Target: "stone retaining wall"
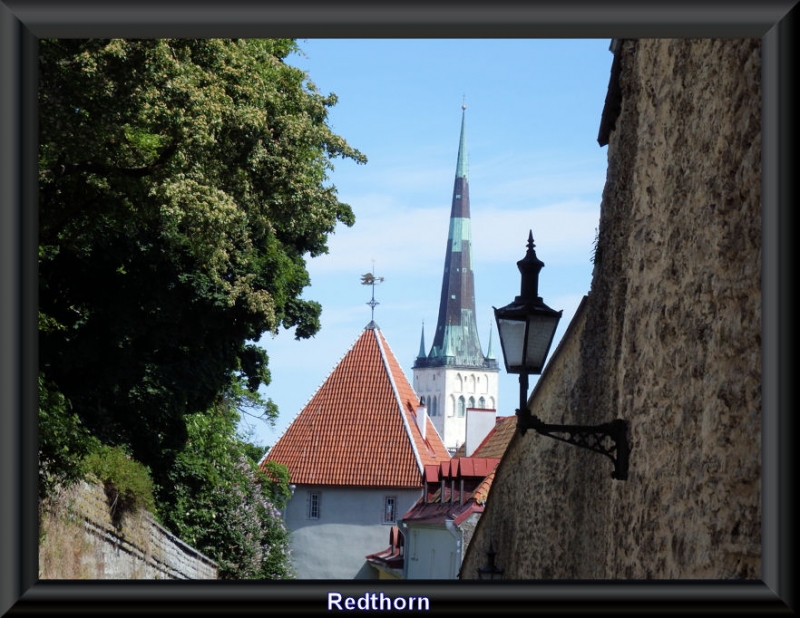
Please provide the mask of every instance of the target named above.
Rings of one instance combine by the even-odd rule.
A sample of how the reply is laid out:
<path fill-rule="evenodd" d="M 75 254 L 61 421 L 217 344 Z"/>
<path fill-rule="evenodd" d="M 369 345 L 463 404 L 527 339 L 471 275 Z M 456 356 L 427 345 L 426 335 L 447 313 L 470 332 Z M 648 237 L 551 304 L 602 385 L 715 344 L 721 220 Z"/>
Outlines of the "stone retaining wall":
<path fill-rule="evenodd" d="M 40 549 L 40 575 L 45 578 L 121 579 L 217 579 L 217 566 L 213 561 L 179 539 L 157 523 L 148 512 L 123 515 L 120 522 L 114 522 L 103 488 L 95 484 L 83 482 L 60 495 L 50 514 L 47 527 Z M 76 534 L 83 538 L 63 538 Z"/>

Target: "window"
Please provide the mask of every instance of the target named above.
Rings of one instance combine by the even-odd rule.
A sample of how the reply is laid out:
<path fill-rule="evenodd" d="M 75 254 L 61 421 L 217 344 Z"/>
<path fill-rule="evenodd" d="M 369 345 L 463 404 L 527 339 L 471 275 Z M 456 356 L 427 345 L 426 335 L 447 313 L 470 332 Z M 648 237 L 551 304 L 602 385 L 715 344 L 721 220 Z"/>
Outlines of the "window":
<path fill-rule="evenodd" d="M 320 493 L 308 493 L 308 511 L 307 515 L 308 519 L 318 520 L 320 516 Z"/>
<path fill-rule="evenodd" d="M 457 415 L 459 417 L 464 417 L 465 415 L 465 409 L 466 405 L 465 400 L 463 396 L 460 396 L 458 400 L 458 404 Z"/>
<path fill-rule="evenodd" d="M 395 523 L 396 519 L 396 496 L 385 496 L 385 501 L 383 519 L 383 523 Z"/>

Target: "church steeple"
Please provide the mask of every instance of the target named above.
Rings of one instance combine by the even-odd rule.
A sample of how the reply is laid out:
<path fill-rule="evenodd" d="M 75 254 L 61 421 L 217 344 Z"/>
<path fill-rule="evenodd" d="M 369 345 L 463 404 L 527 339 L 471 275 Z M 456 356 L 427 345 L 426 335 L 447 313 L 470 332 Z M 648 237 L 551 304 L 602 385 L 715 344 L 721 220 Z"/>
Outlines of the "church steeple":
<path fill-rule="evenodd" d="M 414 367 L 452 365 L 468 367 L 496 367 L 498 361 L 484 357 L 481 349 L 476 322 L 474 276 L 472 260 L 472 247 L 465 118 L 466 105 L 462 104 L 462 116 L 460 136 L 444 271 L 438 318 L 432 347 L 426 358 L 418 357 Z"/>
<path fill-rule="evenodd" d="M 475 305 L 475 287 L 472 257 L 472 245 L 465 118 L 466 105 L 462 105 L 461 127 L 438 317 L 432 345 L 429 352 L 425 353 L 424 328 L 419 353 L 413 365 L 414 389 L 427 406 L 428 416 L 452 455 L 466 439 L 467 417 L 471 409 L 497 410 L 499 387 L 499 366 L 492 349 L 491 329 L 489 335 L 489 351 L 483 355 L 478 335 Z"/>

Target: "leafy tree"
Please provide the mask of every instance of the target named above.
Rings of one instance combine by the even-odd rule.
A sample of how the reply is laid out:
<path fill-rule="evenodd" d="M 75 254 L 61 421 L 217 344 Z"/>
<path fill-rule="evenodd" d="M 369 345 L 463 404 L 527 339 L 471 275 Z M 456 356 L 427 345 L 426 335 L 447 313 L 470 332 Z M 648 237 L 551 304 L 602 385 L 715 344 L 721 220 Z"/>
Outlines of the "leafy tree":
<path fill-rule="evenodd" d="M 162 512 L 162 522 L 181 538 L 216 561 L 222 579 L 285 579 L 293 576 L 289 561 L 289 537 L 280 512 L 289 496 L 289 476 L 285 466 L 275 464 L 265 473 L 257 468 L 265 450 L 238 439 L 235 433 L 238 414 L 229 402 L 223 401 L 208 412 L 191 415 L 187 420 L 189 438 L 185 448 L 177 457 L 170 475 L 174 498 L 172 506 Z"/>
<path fill-rule="evenodd" d="M 69 403 L 63 395 L 57 391 L 40 374 L 38 386 L 39 410 L 39 479 L 38 486 L 40 502 L 53 493 L 57 486 L 70 484 L 82 478 L 87 471 L 84 459 L 97 448 L 98 444 L 82 424 L 76 414 L 72 412 Z"/>
<path fill-rule="evenodd" d="M 79 427 L 109 445 L 128 445 L 132 455 L 152 471 L 159 500 L 169 502 L 169 474 L 188 437 L 185 419 L 215 406 L 223 392 L 256 402 L 267 420 L 278 414 L 273 403 L 258 398 L 258 386 L 270 383 L 267 352 L 251 344 L 265 333 L 295 326 L 297 338 L 308 338 L 319 329 L 320 304 L 299 297 L 309 282 L 305 259 L 327 252 L 327 238 L 338 223 L 353 225 L 354 215 L 326 179 L 336 157 L 363 163 L 366 159 L 327 127 L 327 112 L 337 98 L 319 94 L 305 73 L 283 62 L 297 47 L 293 40 L 40 40 L 39 71 L 40 140 L 39 159 L 39 227 L 40 367 L 51 400 L 64 398 L 48 409 L 70 411 Z"/>

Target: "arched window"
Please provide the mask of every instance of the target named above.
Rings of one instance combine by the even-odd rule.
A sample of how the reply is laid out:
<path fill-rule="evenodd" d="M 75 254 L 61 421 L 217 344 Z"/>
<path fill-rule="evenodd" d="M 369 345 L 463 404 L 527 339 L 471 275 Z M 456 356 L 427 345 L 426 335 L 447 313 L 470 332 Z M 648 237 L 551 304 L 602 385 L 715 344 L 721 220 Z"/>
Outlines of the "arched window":
<path fill-rule="evenodd" d="M 459 417 L 464 417 L 465 415 L 465 400 L 463 396 L 460 396 L 458 400 L 458 404 L 457 415 Z"/>
<path fill-rule="evenodd" d="M 486 409 L 486 401 L 484 397 L 480 397 L 478 401 L 479 408 Z"/>
<path fill-rule="evenodd" d="M 468 401 L 468 408 L 475 408 L 475 401 L 474 397 L 471 396 Z"/>

